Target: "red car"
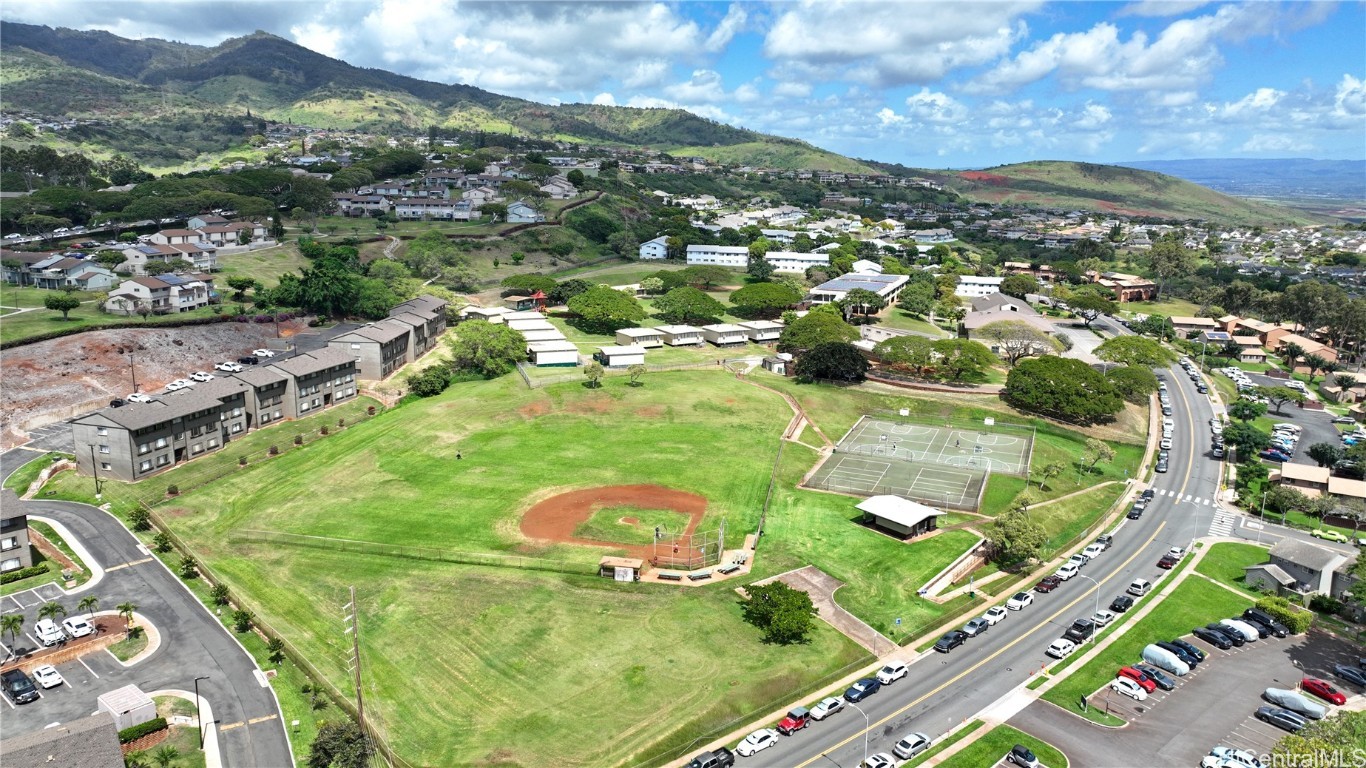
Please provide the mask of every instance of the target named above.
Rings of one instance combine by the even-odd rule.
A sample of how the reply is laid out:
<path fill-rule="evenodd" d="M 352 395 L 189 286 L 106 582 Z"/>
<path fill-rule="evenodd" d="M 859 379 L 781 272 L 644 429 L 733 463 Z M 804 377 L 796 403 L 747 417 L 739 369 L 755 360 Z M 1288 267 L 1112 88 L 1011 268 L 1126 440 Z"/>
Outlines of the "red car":
<path fill-rule="evenodd" d="M 1157 687 L 1155 681 L 1150 677 L 1141 671 L 1131 666 L 1126 666 L 1119 669 L 1117 676 L 1127 678 L 1134 681 L 1148 693 L 1153 693 Z"/>
<path fill-rule="evenodd" d="M 1170 555 L 1166 555 L 1159 560 L 1156 566 L 1163 569 L 1172 569 L 1180 560 Z"/>
<path fill-rule="evenodd" d="M 1301 682 L 1301 688 L 1306 692 L 1312 694 L 1333 704 L 1340 706 L 1346 702 L 1346 696 L 1324 680 L 1305 677 Z"/>
<path fill-rule="evenodd" d="M 1061 582 L 1061 579 L 1055 575 L 1050 575 L 1043 578 L 1035 587 L 1035 591 L 1042 593 L 1047 593 L 1056 589 Z"/>

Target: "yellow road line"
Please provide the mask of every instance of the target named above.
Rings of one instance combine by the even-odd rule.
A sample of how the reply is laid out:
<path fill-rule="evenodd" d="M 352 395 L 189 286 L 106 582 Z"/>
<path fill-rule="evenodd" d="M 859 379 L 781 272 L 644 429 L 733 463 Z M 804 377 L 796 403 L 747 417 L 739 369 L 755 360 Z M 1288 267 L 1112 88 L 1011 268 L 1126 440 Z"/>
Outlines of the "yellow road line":
<path fill-rule="evenodd" d="M 143 559 L 124 563 L 104 569 L 107 572 L 113 571 L 132 566 L 143 564 L 151 561 L 155 558 L 149 557 Z"/>

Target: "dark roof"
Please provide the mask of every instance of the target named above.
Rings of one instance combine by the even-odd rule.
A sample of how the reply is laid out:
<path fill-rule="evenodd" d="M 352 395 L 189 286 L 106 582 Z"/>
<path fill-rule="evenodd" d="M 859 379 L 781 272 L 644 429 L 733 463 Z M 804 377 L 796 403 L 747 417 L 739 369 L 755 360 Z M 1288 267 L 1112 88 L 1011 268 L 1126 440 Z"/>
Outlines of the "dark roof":
<path fill-rule="evenodd" d="M 4 754 L 5 768 L 50 768 L 54 766 L 78 766 L 82 768 L 123 768 L 124 764 L 114 720 L 108 713 L 101 713 L 0 741 L 0 753 Z"/>
<path fill-rule="evenodd" d="M 282 361 L 269 363 L 269 367 L 275 368 L 296 377 L 308 375 L 340 365 L 354 365 L 354 357 L 347 352 L 338 348 L 330 347 L 316 352 L 300 354 Z"/>
<path fill-rule="evenodd" d="M 287 381 L 288 377 L 280 371 L 274 370 L 267 366 L 260 367 L 247 367 L 241 372 L 234 374 L 234 377 L 256 387 L 266 387 Z"/>
<path fill-rule="evenodd" d="M 130 430 L 139 430 L 186 416 L 195 412 L 218 407 L 221 403 L 215 398 L 199 395 L 192 391 L 181 390 L 180 392 L 160 395 L 150 403 L 129 403 L 117 408 L 110 407 L 96 411 L 94 415 L 103 417 L 113 423 Z M 78 417 L 72 423 L 81 423 L 85 417 Z M 171 397 L 184 394 L 180 397 Z"/>
<path fill-rule="evenodd" d="M 449 302 L 429 295 L 421 295 L 401 303 L 390 312 L 399 311 L 403 308 L 410 308 L 414 307 L 423 309 L 434 312 L 439 312 L 445 309 Z"/>
<path fill-rule="evenodd" d="M 350 337 L 359 337 L 383 344 L 408 335 L 412 333 L 412 326 L 392 318 L 370 324 L 337 336 L 331 341 L 346 341 Z"/>
<path fill-rule="evenodd" d="M 1278 559 L 1321 573 L 1342 565 L 1348 557 L 1333 550 L 1288 538 L 1283 538 L 1269 550 L 1269 555 L 1273 560 Z"/>
<path fill-rule="evenodd" d="M 26 513 L 22 510 L 19 497 L 14 489 L 6 488 L 0 488 L 0 519 L 7 520 L 26 517 Z"/>
<path fill-rule="evenodd" d="M 209 381 L 196 384 L 193 390 L 199 394 L 221 400 L 235 395 L 244 393 L 252 389 L 251 385 L 233 375 L 220 375 Z M 173 392 L 171 396 L 181 394 Z"/>
<path fill-rule="evenodd" d="M 1027 301 L 998 292 L 987 296 L 973 297 L 970 302 L 972 309 L 976 311 L 988 311 L 1004 307 L 1008 305 L 1015 307 L 1014 311 L 1021 314 L 1039 314 Z"/>

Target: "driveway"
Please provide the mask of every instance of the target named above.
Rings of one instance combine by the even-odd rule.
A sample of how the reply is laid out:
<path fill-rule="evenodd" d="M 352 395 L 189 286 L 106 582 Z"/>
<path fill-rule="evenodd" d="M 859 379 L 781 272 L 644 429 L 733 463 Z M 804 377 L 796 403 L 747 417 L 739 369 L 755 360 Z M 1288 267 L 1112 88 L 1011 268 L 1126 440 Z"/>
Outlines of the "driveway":
<path fill-rule="evenodd" d="M 1060 335 L 1066 335 L 1072 342 L 1074 346 L 1062 356 L 1080 360 L 1089 365 L 1095 365 L 1102 362 L 1095 355 L 1095 350 L 1105 339 L 1099 336 L 1084 325 L 1077 324 L 1073 321 L 1061 321 L 1054 324 L 1055 332 Z"/>
<path fill-rule="evenodd" d="M 55 598 L 74 616 L 78 600 L 89 594 L 100 598 L 99 610 L 113 610 L 124 601 L 137 604 L 137 612 L 157 628 L 162 639 L 158 650 L 135 666 L 125 667 L 103 650 L 58 667 L 70 685 L 50 690 L 39 701 L 4 711 L 6 737 L 39 730 L 51 723 L 83 717 L 95 710 L 97 695 L 132 683 L 147 691 L 166 689 L 192 690 L 194 677 L 207 676 L 198 687 L 214 712 L 224 767 L 293 766 L 292 755 L 275 695 L 256 663 L 229 633 L 167 568 L 161 565 L 118 520 L 109 514 L 85 504 L 47 500 L 21 501 L 27 515 L 52 520 L 64 527 L 104 572 L 101 578 L 64 595 L 54 586 L 3 597 L 4 613 L 24 613 L 26 630 L 32 628 L 39 605 Z M 39 454 L 16 448 L 0 455 L 0 479 Z M 36 642 L 22 635 L 13 649 L 22 655 L 36 648 Z"/>
<path fill-rule="evenodd" d="M 1350 696 L 1364 693 L 1330 675 L 1334 663 L 1355 663 L 1360 649 L 1346 641 L 1316 631 L 1307 635 L 1284 639 L 1266 638 L 1241 648 L 1223 652 L 1196 640 L 1191 641 L 1209 653 L 1207 660 L 1179 682 L 1174 691 L 1138 704 L 1116 696 L 1111 711 L 1132 719 L 1127 727 L 1116 729 L 1093 724 L 1044 701 L 1036 701 L 1008 722 L 1060 748 L 1075 768 L 1126 768 L 1135 765 L 1135 755 L 1144 755 L 1144 765 L 1196 765 L 1217 743 L 1263 752 L 1285 734 L 1249 718 L 1262 703 L 1261 694 L 1268 687 L 1295 688 L 1305 674 L 1328 679 Z"/>

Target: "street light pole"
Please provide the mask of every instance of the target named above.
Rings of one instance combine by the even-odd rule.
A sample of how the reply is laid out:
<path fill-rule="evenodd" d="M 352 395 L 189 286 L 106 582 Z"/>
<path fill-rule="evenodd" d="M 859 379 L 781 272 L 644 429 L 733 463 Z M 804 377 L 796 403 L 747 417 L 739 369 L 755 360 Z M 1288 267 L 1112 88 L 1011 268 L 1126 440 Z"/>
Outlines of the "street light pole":
<path fill-rule="evenodd" d="M 864 716 L 866 725 L 864 735 L 864 748 L 863 761 L 860 766 L 866 766 L 868 757 L 869 735 L 871 728 L 871 722 L 869 716 L 856 704 L 850 701 L 850 706 L 856 709 L 860 714 Z"/>
<path fill-rule="evenodd" d="M 1267 490 L 1264 490 L 1262 496 L 1261 505 L 1259 515 L 1260 518 L 1259 523 L 1257 540 L 1257 544 L 1260 545 L 1261 533 L 1265 525 L 1265 503 L 1267 494 Z"/>
<path fill-rule="evenodd" d="M 1092 581 L 1095 591 L 1095 608 L 1093 616 L 1099 613 L 1099 584 L 1094 578 L 1078 573 L 1077 575 L 1088 580 Z M 1099 627 L 1097 627 L 1092 636 L 1093 643 L 1099 634 Z"/>
<path fill-rule="evenodd" d="M 199 736 L 199 745 L 202 752 L 204 744 L 204 724 L 202 720 L 202 709 L 200 705 L 200 698 L 198 688 L 198 684 L 200 680 L 206 680 L 211 679 L 207 676 L 194 677 L 193 681 L 195 692 L 197 717 Z"/>

